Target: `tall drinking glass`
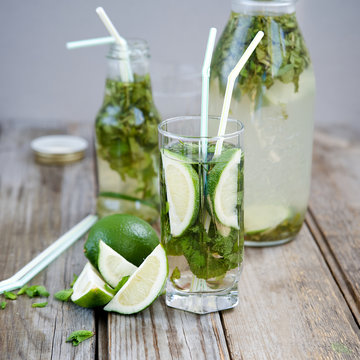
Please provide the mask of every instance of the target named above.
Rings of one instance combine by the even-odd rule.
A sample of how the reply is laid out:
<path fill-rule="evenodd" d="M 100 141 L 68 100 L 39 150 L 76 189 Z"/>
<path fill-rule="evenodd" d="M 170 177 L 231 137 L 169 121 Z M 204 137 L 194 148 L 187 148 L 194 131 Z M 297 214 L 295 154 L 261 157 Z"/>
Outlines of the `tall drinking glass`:
<path fill-rule="evenodd" d="M 244 240 L 243 221 L 243 170 L 244 164 L 243 141 L 243 127 L 240 121 L 229 119 L 225 135 L 217 138 L 219 118 L 209 116 L 208 127 L 208 137 L 201 137 L 201 118 L 197 116 L 182 116 L 163 121 L 159 126 L 160 168 L 161 236 L 161 241 L 167 252 L 169 265 L 169 276 L 166 287 L 166 302 L 168 306 L 201 314 L 231 308 L 238 304 L 238 293 L 237 286 L 243 259 Z M 222 144 L 221 153 L 214 155 L 216 143 Z"/>

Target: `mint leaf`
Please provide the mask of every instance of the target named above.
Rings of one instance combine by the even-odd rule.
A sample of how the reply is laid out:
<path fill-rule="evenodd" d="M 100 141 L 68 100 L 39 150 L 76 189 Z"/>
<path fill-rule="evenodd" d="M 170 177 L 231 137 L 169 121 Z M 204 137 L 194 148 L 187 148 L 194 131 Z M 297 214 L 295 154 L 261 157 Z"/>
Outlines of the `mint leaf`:
<path fill-rule="evenodd" d="M 23 295 L 26 291 L 26 289 L 30 288 L 29 287 L 28 285 L 24 285 L 17 293 L 18 297 L 19 295 Z"/>
<path fill-rule="evenodd" d="M 66 342 L 72 342 L 73 347 L 74 346 L 77 346 L 83 341 L 94 336 L 94 333 L 91 331 L 84 330 L 80 330 L 78 331 L 74 331 L 66 340 Z"/>
<path fill-rule="evenodd" d="M 41 303 L 33 303 L 32 306 L 34 308 L 42 308 L 47 306 L 48 302 L 43 302 Z"/>
<path fill-rule="evenodd" d="M 97 156 L 108 163 L 111 169 L 117 172 L 122 181 L 130 180 L 138 184 L 133 194 L 123 194 L 111 193 L 111 197 L 131 197 L 137 201 L 150 203 L 150 206 L 157 208 L 158 204 L 157 186 L 155 186 L 154 179 L 157 175 L 158 149 L 157 126 L 160 121 L 160 117 L 154 104 L 152 96 L 151 81 L 149 74 L 139 76 L 135 74 L 133 83 L 126 83 L 110 79 L 106 80 L 104 101 L 97 115 L 95 127 L 97 147 Z M 109 196 L 108 192 L 101 196 Z"/>
<path fill-rule="evenodd" d="M 115 289 L 114 289 L 109 285 L 106 283 L 105 282 L 104 288 L 109 292 L 114 295 L 116 294 Z"/>
<path fill-rule="evenodd" d="M 44 286 L 39 285 L 35 285 L 25 289 L 26 294 L 31 298 L 39 296 L 48 297 L 49 295 L 49 294 Z"/>
<path fill-rule="evenodd" d="M 180 271 L 177 266 L 176 266 L 172 273 L 171 277 L 170 275 L 170 280 L 174 283 L 176 279 L 180 279 L 181 275 Z"/>
<path fill-rule="evenodd" d="M 130 275 L 122 277 L 118 284 L 114 289 L 107 284 L 105 284 L 105 288 L 106 290 L 114 295 L 123 287 L 128 280 L 130 276 L 128 276 Z"/>
<path fill-rule="evenodd" d="M 75 283 L 78 278 L 78 277 L 75 273 L 73 276 L 73 280 L 70 285 L 71 289 L 73 287 Z"/>
<path fill-rule="evenodd" d="M 114 290 L 115 292 L 115 294 L 123 287 L 128 280 L 130 276 L 129 275 L 127 276 L 122 277 L 122 278 Z"/>
<path fill-rule="evenodd" d="M 5 298 L 12 300 L 16 300 L 17 299 L 17 295 L 11 292 L 4 291 L 4 294 Z"/>
<path fill-rule="evenodd" d="M 1 309 L 5 309 L 7 304 L 5 301 L 2 301 L 0 305 Z"/>
<path fill-rule="evenodd" d="M 66 302 L 70 300 L 72 293 L 73 295 L 73 289 L 71 288 L 69 289 L 61 290 L 54 294 L 55 299 L 59 300 L 60 301 Z"/>

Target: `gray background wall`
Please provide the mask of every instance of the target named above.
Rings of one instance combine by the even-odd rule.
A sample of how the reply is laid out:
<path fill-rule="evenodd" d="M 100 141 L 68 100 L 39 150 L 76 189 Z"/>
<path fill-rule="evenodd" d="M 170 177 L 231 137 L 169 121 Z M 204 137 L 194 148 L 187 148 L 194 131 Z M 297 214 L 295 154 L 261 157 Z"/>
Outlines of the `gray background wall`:
<path fill-rule="evenodd" d="M 201 69 L 208 31 L 211 26 L 218 27 L 218 37 L 227 21 L 230 11 L 230 0 L 106 0 L 1 0 L 0 13 L 0 118 L 26 118 L 88 120 L 91 124 L 102 100 L 105 74 L 105 61 L 106 47 L 69 51 L 64 48 L 67 41 L 107 35 L 106 31 L 95 12 L 96 6 L 103 6 L 124 37 L 138 37 L 147 39 L 151 48 L 153 72 L 153 82 L 158 85 L 159 63 L 189 64 L 197 70 Z M 353 124 L 359 129 L 360 104 L 357 85 L 360 77 L 360 53 L 358 28 L 360 0 L 299 0 L 297 7 L 298 19 L 312 56 L 317 80 L 317 99 L 316 124 L 320 126 L 331 124 Z"/>

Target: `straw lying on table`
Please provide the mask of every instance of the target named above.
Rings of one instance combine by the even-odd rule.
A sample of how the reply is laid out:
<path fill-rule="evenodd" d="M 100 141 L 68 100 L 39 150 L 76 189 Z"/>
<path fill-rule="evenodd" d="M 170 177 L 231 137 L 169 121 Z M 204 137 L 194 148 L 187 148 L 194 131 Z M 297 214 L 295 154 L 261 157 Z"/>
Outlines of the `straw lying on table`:
<path fill-rule="evenodd" d="M 10 291 L 21 287 L 25 285 L 34 277 L 54 260 L 69 247 L 85 234 L 98 219 L 96 215 L 89 215 L 57 240 L 41 253 L 10 278 L 0 282 L 0 294 L 6 291 Z"/>

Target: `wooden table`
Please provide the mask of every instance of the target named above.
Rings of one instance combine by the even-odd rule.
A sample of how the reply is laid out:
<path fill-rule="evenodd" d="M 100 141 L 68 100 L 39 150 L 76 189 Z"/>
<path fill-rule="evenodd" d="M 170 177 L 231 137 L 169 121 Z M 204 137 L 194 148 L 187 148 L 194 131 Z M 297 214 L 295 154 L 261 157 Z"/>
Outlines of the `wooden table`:
<path fill-rule="evenodd" d="M 75 273 L 79 274 L 86 261 L 82 254 L 83 240 L 79 241 L 35 278 L 30 284 L 44 284 L 51 294 L 46 308 L 32 308 L 30 303 L 38 301 L 23 296 L 14 301 L 9 300 L 5 310 L 0 310 L 0 359 L 197 359 L 360 359 L 360 143 L 358 134 L 343 129 L 341 135 L 317 130 L 314 153 L 312 191 L 306 222 L 296 240 L 286 245 L 270 248 L 257 249 L 247 248 L 244 267 L 239 286 L 240 303 L 235 309 L 201 316 L 167 308 L 162 298 L 144 312 L 131 316 L 124 316 L 80 308 L 71 303 L 62 303 L 53 298 L 54 292 L 68 287 Z M 9 277 L 62 234 L 94 210 L 95 201 L 93 153 L 89 150 L 84 161 L 62 167 L 35 164 L 30 148 L 30 140 L 45 134 L 68 133 L 80 135 L 92 141 L 92 124 L 54 123 L 9 120 L 0 122 L 0 200 L 0 279 Z M 80 329 L 96 331 L 96 336 L 75 347 L 64 341 L 71 332 Z"/>

